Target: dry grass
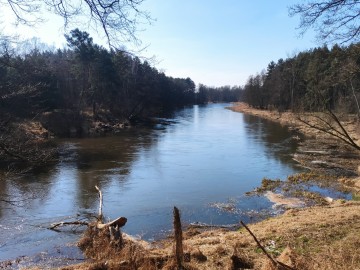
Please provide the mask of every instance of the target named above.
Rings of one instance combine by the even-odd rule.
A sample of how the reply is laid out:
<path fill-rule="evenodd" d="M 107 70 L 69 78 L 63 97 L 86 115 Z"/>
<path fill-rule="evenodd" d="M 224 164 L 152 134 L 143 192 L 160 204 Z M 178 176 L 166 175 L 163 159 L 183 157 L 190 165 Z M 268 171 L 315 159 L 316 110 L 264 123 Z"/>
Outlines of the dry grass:
<path fill-rule="evenodd" d="M 307 270 L 317 269 L 321 270 L 360 269 L 360 255 L 357 251 L 360 247 L 360 202 L 336 202 L 329 206 L 320 206 L 302 209 L 291 209 L 281 216 L 272 218 L 249 226 L 252 231 L 266 249 L 272 256 L 296 269 Z M 275 269 L 268 260 L 245 229 L 241 229 L 237 231 L 231 231 L 220 229 L 201 232 L 191 229 L 191 234 L 184 233 L 184 269 L 192 270 L 197 269 L 260 269 L 264 270 Z M 94 261 L 61 269 L 81 269 L 165 269 L 177 269 L 174 257 L 174 243 L 172 238 L 166 239 L 152 245 L 145 245 L 141 242 L 125 238 L 123 247 L 112 246 L 107 232 L 97 232 L 93 230 L 86 233 L 80 244 L 86 255 Z"/>
<path fill-rule="evenodd" d="M 300 209 L 290 209 L 280 216 L 268 219 L 258 223 L 249 225 L 251 230 L 272 257 L 298 270 L 353 270 L 360 269 L 360 253 L 356 252 L 360 249 L 360 202 L 336 201 L 330 204 Z M 183 244 L 184 256 L 183 269 L 217 269 L 221 270 L 252 269 L 266 270 L 281 269 L 274 267 L 260 249 L 246 230 L 229 231 L 224 229 L 201 231 L 195 228 L 189 228 L 184 234 Z M 124 236 L 124 243 L 121 247 L 111 242 L 107 231 L 100 232 L 93 229 L 88 230 L 79 244 L 88 258 L 93 260 L 82 264 L 62 268 L 63 270 L 82 269 L 163 269 L 168 270 L 177 269 L 174 253 L 174 240 L 170 238 L 152 244 L 134 240 Z M 252 110 L 243 104 L 239 104 L 234 110 L 241 111 L 278 121 L 288 125 L 297 125 L 294 117 L 289 113 L 279 114 L 275 112 Z M 309 182 L 313 180 L 327 182 L 331 185 L 338 179 L 319 174 L 309 173 L 290 177 L 287 182 L 292 185 Z M 349 161 L 349 155 L 334 151 L 334 144 L 326 152 L 331 151 L 334 160 L 353 169 L 354 165 L 358 163 L 357 155 L 350 155 L 354 157 Z M 284 188 L 282 183 L 265 178 L 259 191 L 274 190 L 281 188 L 289 190 L 288 186 Z M 342 178 L 340 182 L 351 188 L 356 187 L 360 182 L 352 178 Z M 318 159 L 323 151 L 314 151 L 311 155 L 312 160 Z M 305 131 L 300 128 L 303 132 L 317 136 L 307 129 Z M 302 194 L 303 197 L 310 197 L 314 194 Z M 330 159 L 331 164 L 335 163 Z"/>
<path fill-rule="evenodd" d="M 280 112 L 269 110 L 264 110 L 256 109 L 251 107 L 247 104 L 242 102 L 238 102 L 233 104 L 229 109 L 236 112 L 240 112 L 279 122 L 281 124 L 289 126 L 297 130 L 303 134 L 319 138 L 324 138 L 329 136 L 320 131 L 312 128 L 298 120 L 299 115 L 293 113 L 288 111 L 279 113 Z M 343 117 L 342 124 L 347 130 L 350 135 L 356 142 L 360 143 L 359 126 L 354 116 L 348 115 L 347 117 Z M 304 118 L 312 124 L 315 123 L 312 117 L 313 113 L 303 113 L 300 117 Z"/>

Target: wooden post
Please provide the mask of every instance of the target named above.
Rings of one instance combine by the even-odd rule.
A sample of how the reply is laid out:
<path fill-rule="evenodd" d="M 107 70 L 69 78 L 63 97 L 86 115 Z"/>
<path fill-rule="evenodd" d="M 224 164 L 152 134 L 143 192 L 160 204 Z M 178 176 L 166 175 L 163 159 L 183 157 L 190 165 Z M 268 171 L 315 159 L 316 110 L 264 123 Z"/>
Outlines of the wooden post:
<path fill-rule="evenodd" d="M 174 207 L 173 215 L 174 217 L 173 223 L 174 227 L 175 247 L 175 256 L 177 268 L 178 270 L 182 269 L 183 253 L 183 249 L 182 240 L 183 240 L 181 224 L 180 215 L 179 211 L 177 207 Z"/>

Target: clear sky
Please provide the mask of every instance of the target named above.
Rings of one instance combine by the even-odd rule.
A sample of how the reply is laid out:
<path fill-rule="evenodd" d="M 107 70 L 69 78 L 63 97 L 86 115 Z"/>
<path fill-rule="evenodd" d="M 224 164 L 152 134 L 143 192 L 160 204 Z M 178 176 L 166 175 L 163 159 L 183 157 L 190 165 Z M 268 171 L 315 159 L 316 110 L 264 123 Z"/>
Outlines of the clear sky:
<path fill-rule="evenodd" d="M 289 17 L 287 7 L 302 0 L 228 0 L 224 1 L 216 0 L 146 0 L 141 8 L 148 11 L 155 20 L 151 25 L 141 25 L 142 31 L 137 34 L 142 41 L 142 46 L 148 46 L 141 54 L 146 57 L 156 56 L 157 61 L 154 66 L 169 76 L 185 78 L 190 77 L 197 84 L 201 83 L 210 86 L 237 85 L 244 85 L 248 77 L 266 68 L 270 61 L 290 57 L 298 52 L 319 46 L 315 41 L 314 32 L 307 32 L 304 37 L 299 37 L 299 31 L 295 29 L 299 23 L 299 17 Z M 61 20 L 54 16 L 50 16 L 48 22 L 35 29 L 19 28 L 20 34 L 25 37 L 38 36 L 45 42 L 61 47 L 65 44 Z M 96 43 L 102 43 L 101 38 L 96 37 L 96 33 L 80 26 L 79 29 L 90 33 Z M 11 27 L 4 23 L 7 15 L 2 13 L 5 32 L 10 32 Z M 137 50 L 132 45 L 127 45 L 129 49 Z"/>

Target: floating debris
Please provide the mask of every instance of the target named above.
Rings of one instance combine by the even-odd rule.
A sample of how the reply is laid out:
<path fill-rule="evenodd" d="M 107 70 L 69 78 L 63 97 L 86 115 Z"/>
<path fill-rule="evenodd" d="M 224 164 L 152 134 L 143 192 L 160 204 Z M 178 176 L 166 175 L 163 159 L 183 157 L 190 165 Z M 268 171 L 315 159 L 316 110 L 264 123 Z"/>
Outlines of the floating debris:
<path fill-rule="evenodd" d="M 234 202 L 220 203 L 222 202 L 217 202 L 215 203 L 210 203 L 209 206 L 226 212 L 233 213 L 237 213 L 237 209 L 235 204 Z"/>
<path fill-rule="evenodd" d="M 275 193 L 271 191 L 267 191 L 265 194 L 265 197 L 269 199 L 270 201 L 274 203 L 273 208 L 282 207 L 292 208 L 296 208 L 305 206 L 305 202 L 304 202 L 298 198 L 292 197 L 285 197 L 284 195 L 277 193 Z"/>

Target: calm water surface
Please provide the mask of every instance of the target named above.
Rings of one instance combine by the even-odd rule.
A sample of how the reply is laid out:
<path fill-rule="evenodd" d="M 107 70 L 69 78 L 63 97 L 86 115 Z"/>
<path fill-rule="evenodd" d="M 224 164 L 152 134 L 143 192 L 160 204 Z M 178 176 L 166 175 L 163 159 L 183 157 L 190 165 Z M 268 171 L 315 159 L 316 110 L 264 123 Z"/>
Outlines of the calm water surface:
<path fill-rule="evenodd" d="M 85 218 L 97 213 L 98 197 L 94 186 L 98 185 L 102 190 L 104 198 L 104 215 L 110 219 L 125 215 L 129 220 L 124 228 L 125 232 L 150 240 L 163 236 L 171 230 L 173 205 L 181 210 L 183 223 L 201 222 L 209 224 L 231 224 L 238 223 L 240 219 L 249 222 L 255 213 L 271 212 L 271 206 L 268 200 L 262 197 L 247 197 L 244 193 L 252 190 L 260 184 L 263 177 L 284 179 L 288 175 L 298 171 L 291 158 L 297 146 L 288 130 L 275 123 L 258 118 L 233 112 L 225 109 L 226 104 L 214 104 L 206 106 L 196 106 L 184 109 L 175 114 L 169 125 L 159 125 L 152 129 L 129 129 L 114 137 L 61 141 L 62 151 L 60 162 L 48 171 L 13 179 L 7 178 L 0 182 L 0 196 L 10 195 L 19 201 L 14 205 L 1 203 L 0 214 L 0 260 L 15 258 L 22 255 L 35 256 L 40 260 L 43 253 L 81 256 L 75 247 L 65 243 L 74 243 L 79 238 L 79 231 L 56 232 L 45 229 L 49 224 L 70 218 L 77 219 Z M 231 213 L 212 206 L 216 204 L 221 205 L 229 203 L 236 208 Z"/>

